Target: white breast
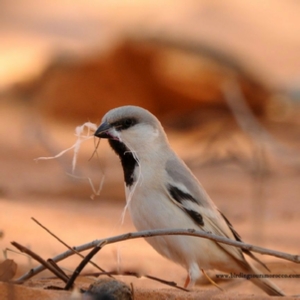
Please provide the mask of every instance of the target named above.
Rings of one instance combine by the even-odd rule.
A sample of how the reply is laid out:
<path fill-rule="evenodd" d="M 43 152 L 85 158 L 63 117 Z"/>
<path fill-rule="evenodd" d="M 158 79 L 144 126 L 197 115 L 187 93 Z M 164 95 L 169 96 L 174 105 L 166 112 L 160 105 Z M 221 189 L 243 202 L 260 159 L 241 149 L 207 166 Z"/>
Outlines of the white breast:
<path fill-rule="evenodd" d="M 144 230 L 174 228 L 188 229 L 189 228 L 199 229 L 199 227 L 179 208 L 168 199 L 162 187 L 146 185 L 145 179 L 130 188 L 132 189 L 126 191 L 129 211 L 132 221 L 138 231 Z M 208 240 L 185 236 L 163 236 L 161 237 L 155 237 L 146 239 L 149 244 L 158 252 L 163 256 L 179 264 L 188 269 L 191 264 L 196 262 L 204 269 L 209 269 L 213 268 L 208 258 L 214 243 Z"/>

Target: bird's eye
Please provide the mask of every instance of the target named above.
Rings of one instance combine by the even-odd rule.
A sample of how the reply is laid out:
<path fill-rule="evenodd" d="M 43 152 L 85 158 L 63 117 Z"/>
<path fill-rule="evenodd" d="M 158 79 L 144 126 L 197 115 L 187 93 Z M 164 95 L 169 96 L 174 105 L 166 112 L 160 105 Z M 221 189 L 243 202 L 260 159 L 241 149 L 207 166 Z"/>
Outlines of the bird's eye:
<path fill-rule="evenodd" d="M 127 127 L 131 127 L 129 126 L 133 125 L 133 119 L 127 118 L 129 119 L 125 119 L 124 121 L 124 125 Z"/>
<path fill-rule="evenodd" d="M 122 129 L 129 129 L 127 128 L 131 127 L 136 124 L 136 120 L 133 118 L 127 118 L 123 120 L 122 123 Z"/>

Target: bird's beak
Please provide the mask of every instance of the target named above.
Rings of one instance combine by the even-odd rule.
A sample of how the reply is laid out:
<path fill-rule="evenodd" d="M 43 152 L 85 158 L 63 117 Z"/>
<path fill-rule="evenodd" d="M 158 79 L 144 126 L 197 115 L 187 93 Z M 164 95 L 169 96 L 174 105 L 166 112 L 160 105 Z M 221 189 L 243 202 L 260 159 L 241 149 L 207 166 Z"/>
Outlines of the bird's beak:
<path fill-rule="evenodd" d="M 108 139 L 113 137 L 109 134 L 109 130 L 113 127 L 107 122 L 103 122 L 98 128 L 94 134 L 94 136 L 98 137 L 99 138 L 106 138 Z"/>

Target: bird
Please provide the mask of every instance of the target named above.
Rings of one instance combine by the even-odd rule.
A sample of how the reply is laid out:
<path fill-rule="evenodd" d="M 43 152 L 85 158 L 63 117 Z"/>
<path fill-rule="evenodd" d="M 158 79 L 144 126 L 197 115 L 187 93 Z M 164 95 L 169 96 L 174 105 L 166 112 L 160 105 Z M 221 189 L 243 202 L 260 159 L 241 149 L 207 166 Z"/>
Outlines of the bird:
<path fill-rule="evenodd" d="M 111 147 L 119 157 L 123 169 L 126 200 L 126 205 L 133 223 L 137 230 L 172 229 L 179 228 L 200 230 L 238 241 L 242 241 L 240 236 L 226 217 L 216 206 L 198 180 L 180 157 L 172 150 L 165 132 L 159 120 L 147 110 L 139 106 L 127 105 L 112 109 L 104 115 L 100 125 L 94 133 L 95 138 L 107 139 Z M 213 269 L 228 273 L 243 274 L 252 274 L 250 280 L 269 295 L 276 296 L 285 296 L 284 292 L 266 277 L 260 276 L 261 272 L 245 259 L 245 253 L 267 268 L 252 252 L 232 246 L 219 243 L 212 240 L 188 236 L 167 236 L 146 237 L 147 242 L 161 255 L 187 269 L 187 276 L 184 286 L 191 290 L 203 272 Z"/>

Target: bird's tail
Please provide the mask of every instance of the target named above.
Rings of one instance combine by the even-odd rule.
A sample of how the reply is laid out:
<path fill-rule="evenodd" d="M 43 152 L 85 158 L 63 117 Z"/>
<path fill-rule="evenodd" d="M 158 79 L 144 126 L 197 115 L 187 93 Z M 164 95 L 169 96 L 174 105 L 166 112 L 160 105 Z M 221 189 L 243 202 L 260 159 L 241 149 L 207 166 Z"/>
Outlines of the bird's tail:
<path fill-rule="evenodd" d="M 285 293 L 275 284 L 270 280 L 263 274 L 257 269 L 255 267 L 251 266 L 252 272 L 253 272 L 250 276 L 249 274 L 249 279 L 257 286 L 266 292 L 268 295 L 273 296 L 285 296 Z"/>

